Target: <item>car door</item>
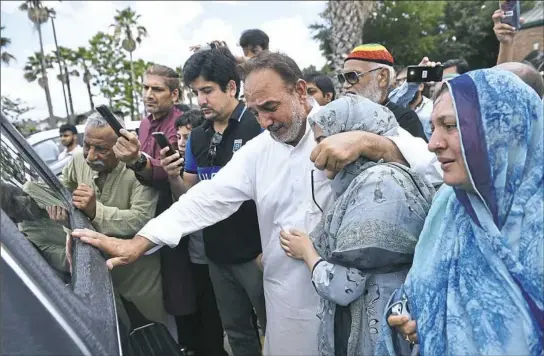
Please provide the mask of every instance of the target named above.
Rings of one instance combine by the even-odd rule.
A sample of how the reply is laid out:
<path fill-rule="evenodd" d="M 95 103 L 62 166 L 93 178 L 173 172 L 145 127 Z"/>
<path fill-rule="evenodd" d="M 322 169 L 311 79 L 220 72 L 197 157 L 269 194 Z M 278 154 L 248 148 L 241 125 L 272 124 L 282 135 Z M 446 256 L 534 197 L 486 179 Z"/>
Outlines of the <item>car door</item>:
<path fill-rule="evenodd" d="M 70 193 L 59 181 L 14 127 L 1 114 L 0 119 L 0 230 L 2 279 L 0 328 L 2 341 L 0 348 L 0 354 L 21 355 L 122 355 L 121 341 L 110 274 L 101 253 L 92 247 L 77 241 L 73 242 L 72 274 L 64 258 L 64 242 L 70 231 L 76 228 L 93 228 L 86 216 L 72 206 Z M 47 210 L 48 206 L 59 206 L 65 208 L 67 220 L 59 221 L 51 219 Z"/>

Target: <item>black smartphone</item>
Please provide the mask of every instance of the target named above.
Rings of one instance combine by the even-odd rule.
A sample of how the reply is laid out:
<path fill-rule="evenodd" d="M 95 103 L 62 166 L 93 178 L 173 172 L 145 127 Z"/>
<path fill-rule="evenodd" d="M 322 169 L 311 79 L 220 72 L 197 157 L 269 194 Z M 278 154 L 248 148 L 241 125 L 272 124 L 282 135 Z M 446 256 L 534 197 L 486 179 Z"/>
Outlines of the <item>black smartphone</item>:
<path fill-rule="evenodd" d="M 407 81 L 410 82 L 422 83 L 423 82 L 438 82 L 442 81 L 443 73 L 443 66 L 428 67 L 430 66 L 407 66 Z"/>
<path fill-rule="evenodd" d="M 114 130 L 118 137 L 125 137 L 121 134 L 120 130 L 123 128 L 121 124 L 111 111 L 106 105 L 101 105 L 97 107 L 96 108 L 96 109 L 99 113 L 108 123 L 112 128 Z"/>
<path fill-rule="evenodd" d="M 174 147 L 172 146 L 163 132 L 153 132 L 152 135 L 156 142 L 159 146 L 162 149 L 169 146 L 169 150 L 166 154 L 166 156 L 170 156 L 174 154 L 176 151 Z"/>
<path fill-rule="evenodd" d="M 520 5 L 519 0 L 499 0 L 500 9 L 505 13 L 505 18 L 501 19 L 501 22 L 509 25 L 513 27 L 518 30 L 520 26 Z"/>

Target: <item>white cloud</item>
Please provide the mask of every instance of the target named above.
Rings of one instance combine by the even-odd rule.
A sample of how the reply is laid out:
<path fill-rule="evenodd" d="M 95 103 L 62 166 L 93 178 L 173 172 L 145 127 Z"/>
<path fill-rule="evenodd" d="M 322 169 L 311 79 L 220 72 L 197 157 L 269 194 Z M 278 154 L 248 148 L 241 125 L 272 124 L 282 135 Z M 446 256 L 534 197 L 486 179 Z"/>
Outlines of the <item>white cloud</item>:
<path fill-rule="evenodd" d="M 319 44 L 311 38 L 311 32 L 300 16 L 293 16 L 295 17 L 282 18 L 264 23 L 261 28 L 267 33 L 270 39 L 270 49 L 274 51 L 280 51 L 288 55 L 295 60 L 301 69 L 305 68 L 313 64 L 319 70 L 325 63 L 325 59 L 319 49 Z"/>
<path fill-rule="evenodd" d="M 235 55 L 242 55 L 242 49 L 237 46 L 238 38 L 242 30 L 247 29 L 243 25 L 246 14 L 240 13 L 234 14 L 227 18 L 223 13 L 228 7 L 241 6 L 254 6 L 255 2 L 224 1 L 211 7 L 194 1 L 169 2 L 165 1 L 108 2 L 92 1 L 51 1 L 43 4 L 56 10 L 57 16 L 55 22 L 59 45 L 72 48 L 88 45 L 89 39 L 99 31 L 107 32 L 117 10 L 130 6 L 141 16 L 140 22 L 147 28 L 149 35 L 135 52 L 134 57 L 174 67 L 182 65 L 191 54 L 189 46 L 216 40 L 224 40 Z M 39 50 L 38 35 L 31 24 L 18 9 L 22 1 L 1 1 L 2 21 L 10 20 L 8 37 L 14 40 L 9 51 L 19 59 L 8 67 L 2 64 L 1 75 L 1 93 L 14 99 L 19 98 L 36 108 L 26 116 L 37 120 L 48 116 L 44 90 L 36 83 L 27 83 L 23 78 L 23 67 L 28 56 Z M 302 69 L 313 63 L 318 69 L 326 62 L 319 51 L 318 44 L 311 39 L 311 34 L 301 16 L 280 17 L 259 26 L 270 36 L 272 50 L 281 50 L 294 58 Z M 72 94 L 75 112 L 80 113 L 89 110 L 90 106 L 86 87 L 81 78 L 71 77 Z M 55 116 L 66 116 L 61 84 L 56 78 L 59 70 L 55 69 L 48 72 L 49 81 Z M 318 13 L 325 2 L 292 2 L 300 11 Z M 44 42 L 45 52 L 55 49 L 50 22 L 44 26 Z M 99 96 L 94 98 L 95 104 L 105 104 L 105 99 Z M 20 38 L 26 38 L 27 43 L 21 45 Z M 99 89 L 93 88 L 93 92 L 97 93 Z"/>
<path fill-rule="evenodd" d="M 0 8 L 2 13 L 9 14 L 15 13 L 16 12 L 20 10 L 18 9 L 21 4 L 21 2 L 17 1 L 1 1 L 0 4 Z"/>
<path fill-rule="evenodd" d="M 212 1 L 213 3 L 222 4 L 233 6 L 247 6 L 248 4 L 247 2 L 239 1 L 230 1 L 223 0 L 219 1 Z"/>
<path fill-rule="evenodd" d="M 135 57 L 173 67 L 181 65 L 187 57 L 191 43 L 188 39 L 186 26 L 192 22 L 204 12 L 201 4 L 193 1 L 173 2 L 160 1 L 148 2 L 137 2 L 135 8 L 136 12 L 142 15 L 141 22 L 148 32 L 148 37 L 143 40 L 142 44 L 134 53 Z"/>

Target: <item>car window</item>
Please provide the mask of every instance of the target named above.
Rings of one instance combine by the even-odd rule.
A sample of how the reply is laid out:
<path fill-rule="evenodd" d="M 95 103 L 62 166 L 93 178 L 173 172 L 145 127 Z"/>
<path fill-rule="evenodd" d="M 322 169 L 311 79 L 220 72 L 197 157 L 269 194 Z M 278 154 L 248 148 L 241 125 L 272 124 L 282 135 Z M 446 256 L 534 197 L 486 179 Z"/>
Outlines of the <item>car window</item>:
<path fill-rule="evenodd" d="M 93 228 L 88 218 L 71 204 L 71 194 L 60 182 L 23 137 L 4 116 L 0 114 L 0 196 L 2 259 L 6 260 L 8 254 L 12 256 L 11 266 L 17 266 L 18 276 L 26 273 L 25 282 L 33 284 L 32 293 L 48 303 L 50 310 L 54 310 L 55 319 L 63 322 L 63 328 L 68 330 L 72 340 L 78 339 L 79 350 L 88 349 L 84 354 L 119 355 L 121 343 L 115 306 L 115 297 L 109 272 L 103 255 L 93 247 L 78 241 L 74 241 L 71 274 L 65 256 L 65 240 L 73 228 Z M 26 354 L 61 354 L 50 347 L 34 347 L 32 352 Z M 29 327 L 21 324 L 13 327 L 19 335 L 32 333 Z M 18 320 L 30 317 L 25 311 Z M 59 339 L 51 340 L 55 345 L 59 345 Z M 57 214 L 54 210 L 63 212 L 65 208 L 66 214 Z M 31 343 L 32 334 L 24 342 Z"/>
<path fill-rule="evenodd" d="M 32 146 L 33 148 L 42 160 L 47 164 L 53 163 L 53 162 L 57 161 L 58 157 L 60 153 L 63 149 L 59 137 L 55 137 L 38 143 Z"/>
<path fill-rule="evenodd" d="M 66 261 L 65 246 L 66 236 L 71 231 L 70 220 L 70 209 L 66 200 L 55 188 L 50 186 L 41 178 L 37 171 L 24 157 L 14 150 L 14 144 L 6 137 L 2 137 L 0 163 L 1 175 L 0 204 L 2 209 L 8 215 L 28 241 L 34 246 L 51 267 L 65 283 L 69 283 L 70 277 L 68 265 Z"/>

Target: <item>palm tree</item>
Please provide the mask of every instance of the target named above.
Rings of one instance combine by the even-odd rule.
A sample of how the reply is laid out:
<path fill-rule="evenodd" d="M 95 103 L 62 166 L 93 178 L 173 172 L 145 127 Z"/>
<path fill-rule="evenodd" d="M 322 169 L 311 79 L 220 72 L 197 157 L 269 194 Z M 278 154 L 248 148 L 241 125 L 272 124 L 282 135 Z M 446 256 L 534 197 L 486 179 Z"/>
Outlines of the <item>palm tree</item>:
<path fill-rule="evenodd" d="M 37 80 L 38 83 L 45 91 L 47 86 L 47 76 L 44 77 L 42 68 L 44 65 L 46 69 L 52 69 L 54 65 L 52 65 L 54 58 L 50 56 L 42 57 L 42 53 L 36 51 L 33 55 L 28 57 L 26 65 L 23 69 L 24 73 L 24 78 L 29 82 L 33 82 Z"/>
<path fill-rule="evenodd" d="M 69 123 L 73 123 L 75 120 L 75 114 L 73 106 L 73 102 L 71 90 L 70 80 L 70 76 L 74 76 L 79 77 L 80 75 L 78 71 L 74 69 L 76 53 L 71 49 L 65 47 L 59 46 L 56 51 L 53 51 L 53 54 L 57 59 L 59 67 L 63 67 L 58 76 L 57 74 L 57 79 L 62 82 L 63 88 L 65 85 L 67 89 L 69 108 L 70 106 L 70 114 L 67 115 Z"/>
<path fill-rule="evenodd" d="M 59 68 L 59 74 L 56 78 L 66 78 L 66 81 L 62 79 L 62 85 L 63 95 L 66 111 L 66 115 L 70 123 L 74 116 L 73 104 L 71 96 L 71 92 L 68 78 L 69 79 L 63 71 L 66 70 L 66 64 L 63 62 L 61 62 L 61 58 L 57 40 L 56 31 L 54 20 L 56 17 L 56 12 L 52 9 L 48 9 L 49 18 L 51 19 L 51 22 L 56 50 L 54 53 L 56 57 Z M 69 100 L 70 108 L 69 112 L 68 105 Z M 67 90 L 68 92 L 68 100 L 67 99 Z"/>
<path fill-rule="evenodd" d="M 2 50 L 1 51 L 1 61 L 6 64 L 9 65 L 11 60 L 16 60 L 14 56 L 8 52 L 4 51 L 4 48 L 11 44 L 11 40 L 8 38 L 4 37 L 0 37 L 0 46 Z M 1 25 L 0 29 L 2 32 L 5 28 L 6 27 L 2 26 Z"/>
<path fill-rule="evenodd" d="M 89 50 L 84 47 L 79 47 L 73 54 L 72 60 L 73 60 L 72 64 L 78 68 L 83 74 L 82 79 L 86 85 L 89 97 L 91 110 L 95 109 L 94 108 L 93 95 L 91 89 L 91 85 L 92 75 L 89 69 L 91 65 L 92 54 Z M 77 75 L 79 77 L 79 71 Z"/>
<path fill-rule="evenodd" d="M 117 10 L 117 14 L 114 18 L 115 23 L 111 25 L 114 29 L 114 37 L 119 41 L 122 37 L 121 47 L 129 52 L 131 69 L 131 81 L 132 85 L 131 98 L 131 120 L 134 120 L 134 112 L 135 106 L 134 89 L 136 88 L 135 81 L 135 77 L 132 54 L 136 48 L 137 44 L 141 44 L 143 38 L 147 36 L 147 32 L 146 28 L 138 24 L 138 20 L 140 19 L 141 15 L 136 14 L 130 7 L 122 10 Z"/>
<path fill-rule="evenodd" d="M 327 6 L 326 13 L 332 28 L 331 38 L 330 38 L 333 51 L 333 59 L 332 57 L 333 70 L 338 71 L 343 68 L 343 63 L 345 58 L 353 48 L 363 42 L 363 29 L 365 20 L 375 4 L 375 1 L 345 1 L 329 0 Z"/>
<path fill-rule="evenodd" d="M 43 44 L 42 29 L 41 25 L 47 22 L 49 18 L 49 10 L 45 7 L 43 5 L 41 1 L 33 0 L 28 0 L 19 6 L 19 10 L 26 12 L 28 17 L 35 27 L 38 32 L 40 45 L 40 58 L 41 78 L 46 95 L 49 117 L 48 122 L 50 127 L 56 127 L 56 119 L 54 118 L 52 102 L 48 82 Z"/>

